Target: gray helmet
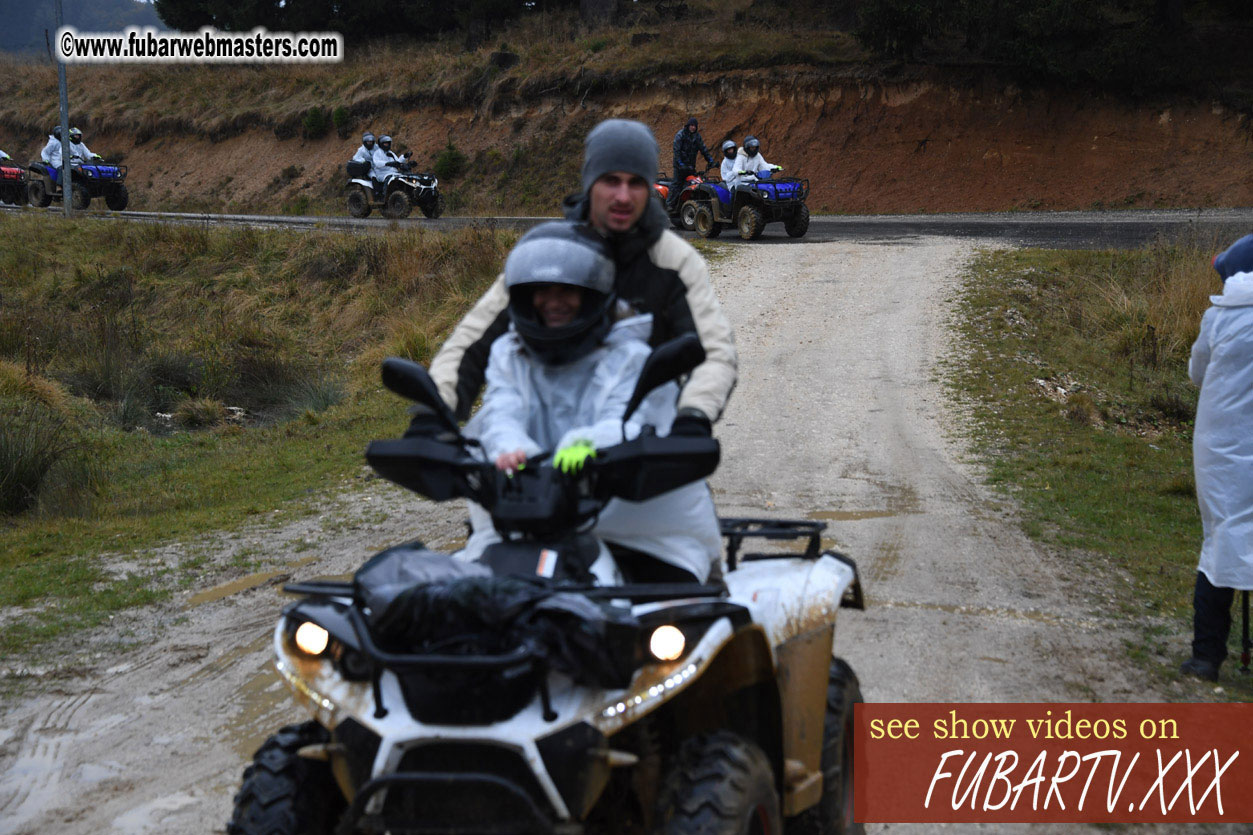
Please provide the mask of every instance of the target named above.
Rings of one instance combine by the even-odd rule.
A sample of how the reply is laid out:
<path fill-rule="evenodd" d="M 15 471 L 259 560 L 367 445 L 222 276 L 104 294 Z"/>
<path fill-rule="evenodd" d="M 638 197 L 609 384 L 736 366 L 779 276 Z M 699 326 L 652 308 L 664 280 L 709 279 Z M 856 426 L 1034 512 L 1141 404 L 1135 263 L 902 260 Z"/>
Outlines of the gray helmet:
<path fill-rule="evenodd" d="M 736 143 L 732 140 L 729 139 L 723 142 L 721 148 L 725 158 L 730 159 L 736 155 L 737 148 Z"/>
<path fill-rule="evenodd" d="M 371 132 L 365 132 L 362 137 L 362 143 L 368 147 L 371 144 L 375 142 L 375 135 Z"/>
<path fill-rule="evenodd" d="M 378 139 L 378 143 L 385 151 L 389 150 L 392 143 L 392 138 L 388 135 L 383 135 Z"/>
<path fill-rule="evenodd" d="M 56 125 L 52 131 L 52 135 L 57 139 L 61 139 L 62 133 L 60 125 Z"/>
<path fill-rule="evenodd" d="M 759 152 L 760 146 L 759 140 L 753 135 L 748 135 L 745 140 L 743 146 L 746 153 L 750 156 L 754 156 Z"/>
<path fill-rule="evenodd" d="M 516 331 L 527 348 L 543 363 L 555 365 L 569 363 L 586 355 L 602 342 L 612 325 L 611 314 L 616 298 L 614 283 L 615 268 L 602 239 L 571 221 L 553 221 L 536 227 L 524 235 L 507 257 L 504 270 L 505 282 L 510 298 L 508 309 Z M 555 327 L 545 327 L 534 306 L 534 292 L 539 286 L 561 284 L 579 288 L 582 292 L 582 303 L 574 321 Z"/>
<path fill-rule="evenodd" d="M 83 135 L 81 130 L 76 127 L 70 128 L 69 136 L 71 141 L 76 143 L 81 141 Z"/>

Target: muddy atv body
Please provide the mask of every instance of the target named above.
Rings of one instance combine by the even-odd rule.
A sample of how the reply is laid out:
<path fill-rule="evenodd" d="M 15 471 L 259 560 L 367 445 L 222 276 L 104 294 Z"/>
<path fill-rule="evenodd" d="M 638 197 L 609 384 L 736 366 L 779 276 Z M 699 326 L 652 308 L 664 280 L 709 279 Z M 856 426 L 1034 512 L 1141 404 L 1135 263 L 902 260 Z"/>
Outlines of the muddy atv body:
<path fill-rule="evenodd" d="M 666 210 L 672 224 L 676 228 L 692 231 L 695 227 L 695 218 L 699 186 L 710 180 L 710 172 L 715 169 L 710 167 L 700 174 L 688 175 L 683 183 L 675 183 L 672 178 L 660 178 L 654 184 L 654 193 L 660 198 L 662 207 Z M 680 193 L 673 212 L 669 208 L 669 196 L 673 188 L 680 188 Z"/>
<path fill-rule="evenodd" d="M 761 172 L 762 177 L 747 173 L 733 189 L 728 189 L 720 183 L 706 183 L 700 186 L 694 202 L 694 228 L 702 237 L 715 238 L 728 226 L 736 227 L 744 241 L 759 238 L 768 223 L 782 222 L 789 237 L 800 238 L 808 231 L 810 215 L 806 203 L 809 190 L 808 179 L 770 177 L 768 172 Z"/>
<path fill-rule="evenodd" d="M 0 203 L 20 206 L 27 204 L 27 171 L 19 164 L 9 159 L 0 159 Z"/>
<path fill-rule="evenodd" d="M 426 218 L 439 218 L 445 211 L 445 198 L 439 191 L 438 180 L 433 173 L 414 173 L 408 163 L 397 168 L 397 173 L 390 175 L 382 182 L 370 178 L 370 163 L 351 162 L 346 165 L 349 179 L 346 190 L 346 203 L 350 215 L 357 218 L 367 218 L 375 209 L 388 219 L 401 219 L 409 216 L 415 206 Z"/>
<path fill-rule="evenodd" d="M 74 157 L 71 167 L 71 205 L 76 210 L 87 210 L 93 199 L 103 198 L 107 207 L 115 211 L 125 210 L 129 203 L 129 195 L 125 182 L 128 171 L 127 166 L 107 164 L 99 160 L 85 161 Z M 28 198 L 31 205 L 43 208 L 64 198 L 61 170 L 39 161 L 28 165 Z"/>
<path fill-rule="evenodd" d="M 598 453 L 576 477 L 560 474 L 538 457 L 508 480 L 460 440 L 414 438 L 372 442 L 366 456 L 379 475 L 438 501 L 470 496 L 488 510 L 505 539 L 485 551 L 479 564 L 465 564 L 412 542 L 377 554 L 347 582 L 306 582 L 286 587 L 302 599 L 286 608 L 272 636 L 278 674 L 314 718 L 269 737 L 245 772 L 228 831 L 234 835 L 261 833 L 648 833 L 721 835 L 858 832 L 852 816 L 852 705 L 861 699 L 856 675 L 832 653 L 836 615 L 841 606 L 861 607 L 861 589 L 852 560 L 821 547 L 822 522 L 723 518 L 727 571 L 705 583 L 634 583 L 587 525 L 611 497 L 641 502 L 706 476 L 718 465 L 718 443 L 712 438 L 660 437 L 648 432 Z M 400 394 L 439 394 L 419 366 L 389 359 L 383 381 Z M 804 553 L 747 553 L 745 542 L 800 539 Z M 443 414 L 453 436 L 456 420 L 425 395 L 414 398 Z"/>

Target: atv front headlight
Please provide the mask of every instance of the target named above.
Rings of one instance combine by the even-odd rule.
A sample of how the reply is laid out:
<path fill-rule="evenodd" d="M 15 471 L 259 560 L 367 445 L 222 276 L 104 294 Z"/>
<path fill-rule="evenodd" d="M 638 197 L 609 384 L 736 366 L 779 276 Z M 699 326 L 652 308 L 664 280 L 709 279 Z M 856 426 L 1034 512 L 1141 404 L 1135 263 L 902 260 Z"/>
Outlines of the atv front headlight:
<path fill-rule="evenodd" d="M 649 640 L 649 651 L 658 661 L 674 661 L 682 656 L 686 645 L 686 639 L 682 630 L 675 626 L 667 624 L 660 626 L 653 630 Z"/>
<path fill-rule="evenodd" d="M 310 621 L 305 621 L 295 630 L 294 639 L 296 647 L 303 652 L 311 656 L 320 656 L 329 646 L 329 632 L 324 628 Z"/>

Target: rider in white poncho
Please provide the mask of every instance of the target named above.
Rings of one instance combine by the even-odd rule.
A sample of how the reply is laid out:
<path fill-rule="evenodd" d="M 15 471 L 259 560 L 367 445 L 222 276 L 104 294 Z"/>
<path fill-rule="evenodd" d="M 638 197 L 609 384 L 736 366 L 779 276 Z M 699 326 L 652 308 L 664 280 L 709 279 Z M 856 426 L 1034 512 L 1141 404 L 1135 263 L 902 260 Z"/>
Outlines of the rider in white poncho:
<path fill-rule="evenodd" d="M 678 387 L 673 382 L 653 391 L 623 427 L 622 416 L 647 356 L 652 316 L 625 314 L 613 291 L 614 268 L 596 235 L 564 221 L 544 224 L 525 235 L 506 260 L 505 282 L 510 294 L 511 329 L 492 344 L 482 407 L 466 427 L 467 434 L 478 437 L 489 457 L 502 469 L 515 469 L 525 458 L 545 450 L 587 450 L 610 446 L 636 437 L 646 423 L 654 426 L 659 434 L 666 435 L 675 416 Z M 720 570 L 721 540 L 709 487 L 700 480 L 645 502 L 611 501 L 601 513 L 593 531 L 605 541 L 650 556 L 660 564 L 643 567 L 651 579 L 705 581 Z M 466 547 L 470 555 L 498 538 L 480 508 L 473 513 L 476 532 Z"/>

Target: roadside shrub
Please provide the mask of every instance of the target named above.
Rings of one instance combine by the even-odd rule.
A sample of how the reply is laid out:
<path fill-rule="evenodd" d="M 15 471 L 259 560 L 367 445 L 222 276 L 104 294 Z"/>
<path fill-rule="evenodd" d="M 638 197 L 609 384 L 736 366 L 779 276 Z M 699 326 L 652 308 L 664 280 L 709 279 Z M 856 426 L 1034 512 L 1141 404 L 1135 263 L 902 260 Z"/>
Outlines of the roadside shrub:
<path fill-rule="evenodd" d="M 320 107 L 314 107 L 305 112 L 302 122 L 302 133 L 305 138 L 312 139 L 318 139 L 326 135 L 330 127 L 331 121 L 327 114 L 326 110 Z"/>
<path fill-rule="evenodd" d="M 466 155 L 457 148 L 450 138 L 444 148 L 438 153 L 434 165 L 434 172 L 440 180 L 453 179 L 461 175 L 465 170 L 468 161 Z"/>
<path fill-rule="evenodd" d="M 351 115 L 347 107 L 341 105 L 333 109 L 331 116 L 331 120 L 340 139 L 347 139 L 352 125 Z"/>
<path fill-rule="evenodd" d="M 183 428 L 194 429 L 212 427 L 225 422 L 228 414 L 226 407 L 220 400 L 209 398 L 197 398 L 187 397 L 176 404 L 173 413 L 174 422 Z"/>
<path fill-rule="evenodd" d="M 334 377 L 320 376 L 306 378 L 296 383 L 291 389 L 289 407 L 293 413 L 320 413 L 340 403 L 345 398 L 345 389 L 342 381 Z"/>
<path fill-rule="evenodd" d="M 82 464 L 85 456 L 66 418 L 40 403 L 11 397 L 0 397 L 0 515 L 11 516 L 23 513 L 34 507 L 42 491 L 49 486 L 50 478 L 59 464 L 64 461 Z"/>

